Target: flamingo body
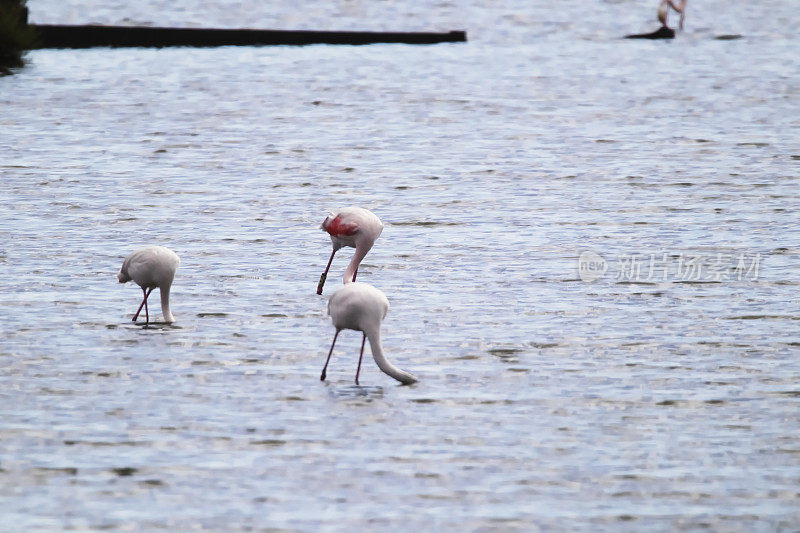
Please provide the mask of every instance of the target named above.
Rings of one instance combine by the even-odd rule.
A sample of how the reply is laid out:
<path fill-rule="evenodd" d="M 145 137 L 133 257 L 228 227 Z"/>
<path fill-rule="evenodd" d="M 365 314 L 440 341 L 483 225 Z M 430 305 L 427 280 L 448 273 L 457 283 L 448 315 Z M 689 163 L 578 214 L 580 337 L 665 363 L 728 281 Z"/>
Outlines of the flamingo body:
<path fill-rule="evenodd" d="M 147 299 L 154 288 L 158 287 L 160 292 L 163 318 L 167 324 L 175 321 L 170 309 L 169 297 L 171 285 L 180 262 L 179 258 L 173 251 L 161 246 L 151 246 L 134 252 L 125 258 L 117 277 L 120 283 L 125 283 L 132 280 L 141 287 L 144 295 L 142 303 L 132 320 L 136 321 L 143 305 L 146 312 L 146 323 L 149 323 L 149 313 L 147 307 Z"/>
<path fill-rule="evenodd" d="M 328 304 L 328 313 L 336 330 L 333 342 L 321 375 L 321 380 L 325 379 L 327 366 L 339 333 L 343 329 L 359 330 L 363 334 L 361 351 L 356 378 L 357 386 L 365 340 L 369 338 L 370 346 L 374 360 L 383 372 L 404 384 L 411 384 L 418 380 L 411 374 L 396 367 L 384 356 L 380 338 L 380 326 L 387 313 L 389 306 L 388 300 L 382 292 L 369 284 L 358 282 L 351 282 L 335 292 L 330 298 Z"/>
<path fill-rule="evenodd" d="M 343 276 L 344 284 L 355 280 L 359 265 L 383 230 L 383 225 L 379 218 L 369 210 L 357 207 L 347 207 L 329 215 L 323 222 L 321 226 L 330 236 L 333 248 L 328 264 L 320 279 L 317 290 L 317 294 L 322 294 L 322 289 L 335 253 L 343 247 L 355 247 L 355 253 Z"/>

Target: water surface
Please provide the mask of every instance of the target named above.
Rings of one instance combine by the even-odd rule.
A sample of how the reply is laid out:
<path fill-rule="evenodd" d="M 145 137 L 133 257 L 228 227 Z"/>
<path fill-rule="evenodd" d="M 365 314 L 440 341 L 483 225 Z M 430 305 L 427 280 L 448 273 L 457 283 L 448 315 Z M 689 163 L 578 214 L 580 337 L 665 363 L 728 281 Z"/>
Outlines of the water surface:
<path fill-rule="evenodd" d="M 716 1 L 689 7 L 686 32 L 673 42 L 627 42 L 620 35 L 653 29 L 655 9 L 640 2 L 476 3 L 368 2 L 289 4 L 226 3 L 201 8 L 189 3 L 76 3 L 31 1 L 34 22 L 338 29 L 469 30 L 470 43 L 419 47 L 399 45 L 192 49 L 42 50 L 29 54 L 30 67 L 0 81 L 0 467 L 3 528 L 22 529 L 438 529 L 791 530 L 798 525 L 799 228 L 798 48 L 794 2 L 775 1 L 743 6 Z M 315 285 L 331 250 L 319 227 L 328 210 L 347 205 L 370 207 L 384 222 L 385 230 L 358 273 L 386 293 L 392 305 L 383 327 L 385 352 L 394 363 L 421 378 L 415 386 L 399 387 L 366 356 L 359 388 L 353 384 L 360 334 L 342 333 L 324 384 L 318 378 L 333 332 Z M 126 253 L 154 242 L 174 249 L 183 259 L 172 292 L 176 324 L 143 328 L 130 322 L 141 292 L 114 279 Z M 604 259 L 608 270 L 591 284 L 582 280 L 577 258 L 587 250 Z M 325 292 L 336 290 L 349 257 L 338 253 Z M 715 273 L 686 270 L 690 257 L 709 267 L 720 256 Z M 759 271 L 735 271 L 738 257 Z M 635 276 L 628 268 L 634 257 L 643 265 Z"/>

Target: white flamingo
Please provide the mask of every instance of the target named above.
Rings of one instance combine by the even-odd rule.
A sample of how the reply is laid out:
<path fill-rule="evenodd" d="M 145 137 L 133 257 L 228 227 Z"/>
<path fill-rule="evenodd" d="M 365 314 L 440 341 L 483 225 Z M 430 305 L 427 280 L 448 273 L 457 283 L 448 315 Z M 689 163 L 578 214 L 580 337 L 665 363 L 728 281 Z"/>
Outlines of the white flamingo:
<path fill-rule="evenodd" d="M 175 273 L 180 263 L 180 259 L 173 251 L 161 246 L 151 246 L 131 253 L 124 261 L 117 277 L 120 283 L 125 283 L 132 280 L 142 288 L 143 294 L 143 301 L 132 320 L 136 321 L 143 307 L 146 313 L 146 324 L 149 324 L 149 314 L 147 304 L 147 299 L 154 287 L 158 287 L 160 291 L 162 311 L 164 322 L 169 323 L 174 322 L 174 318 L 170 310 L 169 295 Z"/>
<path fill-rule="evenodd" d="M 321 228 L 329 233 L 333 246 L 333 250 L 327 265 L 320 278 L 317 289 L 317 294 L 322 294 L 324 284 L 335 253 L 341 248 L 346 246 L 355 248 L 354 256 L 345 271 L 343 279 L 345 284 L 355 280 L 359 265 L 383 230 L 383 225 L 379 218 L 369 210 L 357 207 L 348 207 L 333 213 L 323 221 Z"/>
<path fill-rule="evenodd" d="M 343 329 L 349 329 L 361 331 L 363 336 L 355 382 L 359 386 L 359 376 L 365 341 L 369 339 L 373 357 L 378 366 L 383 372 L 404 384 L 411 384 L 417 381 L 416 377 L 392 365 L 384 355 L 380 339 L 380 326 L 389 308 L 389 303 L 385 295 L 379 290 L 369 284 L 351 282 L 335 292 L 330 298 L 328 304 L 328 313 L 331 317 L 336 331 L 325 365 L 322 371 L 320 379 L 325 381 L 327 368 L 339 332 Z"/>

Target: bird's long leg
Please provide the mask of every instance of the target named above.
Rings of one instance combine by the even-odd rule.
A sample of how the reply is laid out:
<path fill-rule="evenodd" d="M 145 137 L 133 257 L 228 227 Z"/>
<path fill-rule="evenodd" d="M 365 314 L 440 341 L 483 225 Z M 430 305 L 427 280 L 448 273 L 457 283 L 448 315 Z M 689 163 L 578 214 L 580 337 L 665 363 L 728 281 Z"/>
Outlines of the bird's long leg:
<path fill-rule="evenodd" d="M 359 385 L 359 380 L 360 368 L 363 356 L 363 354 L 366 338 L 366 334 L 363 334 L 361 349 L 358 364 L 356 376 L 355 381 L 356 385 Z"/>
<path fill-rule="evenodd" d="M 145 298 L 145 304 L 144 302 L 145 307 L 146 317 L 146 321 L 145 325 L 148 325 L 149 323 L 149 313 L 148 309 L 147 298 L 152 290 L 152 287 L 148 292 Z"/>
<path fill-rule="evenodd" d="M 142 309 L 145 306 L 149 293 L 143 286 L 142 290 L 144 296 L 143 301 L 135 314 L 132 319 L 134 323 L 137 319 Z M 149 291 L 152 291 L 152 288 L 150 288 Z"/>
<path fill-rule="evenodd" d="M 323 381 L 326 379 L 326 370 L 331 357 L 332 352 L 337 338 L 340 330 L 337 329 L 330 349 L 327 359 L 322 371 L 321 375 L 320 380 Z"/>
<path fill-rule="evenodd" d="M 326 280 L 327 274 L 332 263 L 332 261 L 336 251 L 335 247 L 331 254 L 330 258 L 326 267 L 320 278 L 317 289 L 317 294 L 320 295 L 322 294 L 323 287 Z"/>

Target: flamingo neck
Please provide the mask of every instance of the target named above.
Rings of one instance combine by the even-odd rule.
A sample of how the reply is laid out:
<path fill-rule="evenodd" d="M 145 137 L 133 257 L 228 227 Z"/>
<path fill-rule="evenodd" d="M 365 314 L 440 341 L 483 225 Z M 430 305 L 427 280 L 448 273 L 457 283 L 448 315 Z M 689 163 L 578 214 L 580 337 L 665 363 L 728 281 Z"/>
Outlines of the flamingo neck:
<path fill-rule="evenodd" d="M 375 361 L 381 371 L 404 384 L 411 384 L 419 381 L 413 375 L 394 366 L 384 355 L 380 339 L 380 335 L 378 331 L 366 332 L 366 335 L 369 340 L 372 354 Z"/>
<path fill-rule="evenodd" d="M 161 306 L 163 318 L 166 323 L 170 323 L 174 322 L 174 318 L 171 312 L 170 307 L 169 297 L 171 285 L 166 284 L 160 287 Z"/>
<path fill-rule="evenodd" d="M 354 254 L 344 273 L 343 280 L 345 284 L 353 282 L 357 269 L 369 250 L 370 246 L 356 246 Z"/>

